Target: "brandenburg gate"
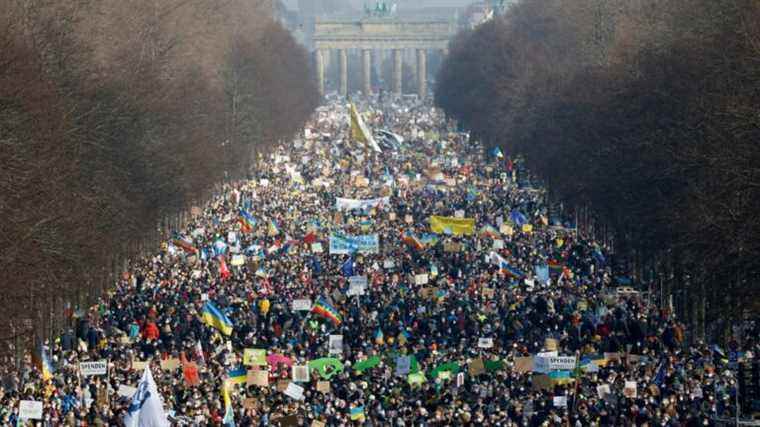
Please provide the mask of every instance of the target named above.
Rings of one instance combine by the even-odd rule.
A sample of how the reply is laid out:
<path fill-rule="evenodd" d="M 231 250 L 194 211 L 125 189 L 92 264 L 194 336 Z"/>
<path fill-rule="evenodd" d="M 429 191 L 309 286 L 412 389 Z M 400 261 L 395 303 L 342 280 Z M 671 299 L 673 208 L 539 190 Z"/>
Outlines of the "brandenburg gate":
<path fill-rule="evenodd" d="M 339 93 L 345 96 L 348 91 L 348 49 L 360 49 L 362 56 L 362 87 L 365 94 L 370 94 L 371 88 L 372 50 L 392 50 L 393 58 L 392 89 L 395 94 L 402 94 L 402 71 L 404 52 L 411 49 L 416 52 L 416 71 L 418 94 L 423 99 L 427 94 L 427 52 L 431 50 L 439 50 L 446 56 L 449 42 L 457 30 L 454 20 L 405 20 L 395 16 L 368 16 L 360 19 L 316 19 L 313 38 L 318 86 L 321 94 L 325 93 L 325 58 L 336 50 L 339 66 Z"/>

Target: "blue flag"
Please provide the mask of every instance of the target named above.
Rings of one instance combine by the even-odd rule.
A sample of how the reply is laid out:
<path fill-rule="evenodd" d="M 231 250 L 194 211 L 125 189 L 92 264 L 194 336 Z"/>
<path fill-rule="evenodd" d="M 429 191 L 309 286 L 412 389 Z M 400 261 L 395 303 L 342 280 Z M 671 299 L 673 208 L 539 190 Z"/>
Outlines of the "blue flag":
<path fill-rule="evenodd" d="M 544 264 L 540 265 L 536 265 L 535 268 L 535 273 L 540 282 L 544 283 L 548 283 L 550 275 L 549 274 L 549 270 L 548 265 Z"/>
<path fill-rule="evenodd" d="M 347 277 L 353 276 L 354 274 L 354 267 L 353 256 L 349 256 L 349 257 L 343 264 L 340 269 L 342 274 Z"/>

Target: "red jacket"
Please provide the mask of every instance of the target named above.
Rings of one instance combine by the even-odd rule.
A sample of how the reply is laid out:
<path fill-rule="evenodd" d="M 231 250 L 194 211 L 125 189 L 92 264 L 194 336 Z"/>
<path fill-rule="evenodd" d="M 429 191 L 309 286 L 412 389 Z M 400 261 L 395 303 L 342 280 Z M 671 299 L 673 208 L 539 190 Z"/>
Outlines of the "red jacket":
<path fill-rule="evenodd" d="M 160 333 L 158 328 L 155 322 L 150 321 L 146 325 L 143 331 L 143 337 L 146 339 L 158 340 Z"/>

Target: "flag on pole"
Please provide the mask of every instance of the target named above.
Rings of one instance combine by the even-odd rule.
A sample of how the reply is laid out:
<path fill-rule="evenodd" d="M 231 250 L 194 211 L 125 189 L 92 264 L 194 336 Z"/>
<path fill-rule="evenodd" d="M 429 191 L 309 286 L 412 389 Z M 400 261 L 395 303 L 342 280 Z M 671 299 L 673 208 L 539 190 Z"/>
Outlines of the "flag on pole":
<path fill-rule="evenodd" d="M 206 301 L 202 310 L 202 319 L 206 324 L 219 330 L 226 335 L 231 335 L 233 329 L 233 325 L 230 319 L 209 301 Z"/>
<path fill-rule="evenodd" d="M 47 351 L 45 347 L 41 341 L 37 343 L 32 356 L 34 365 L 40 370 L 42 377 L 45 381 L 52 379 L 54 371 L 52 364 L 48 356 Z"/>
<path fill-rule="evenodd" d="M 124 419 L 125 427 L 168 427 L 169 425 L 157 387 L 153 379 L 149 366 L 146 366 L 142 377 L 133 396 Z"/>
<path fill-rule="evenodd" d="M 241 231 L 248 233 L 252 231 L 254 226 L 256 225 L 257 221 L 253 216 L 244 209 L 240 209 L 239 214 L 239 220 L 241 224 Z"/>
<path fill-rule="evenodd" d="M 354 265 L 353 256 L 349 256 L 349 258 L 342 264 L 341 268 L 341 272 L 344 276 L 349 277 L 354 275 Z"/>
<path fill-rule="evenodd" d="M 360 142 L 372 148 L 376 152 L 381 153 L 382 151 L 359 113 L 354 104 L 350 104 L 350 111 L 351 137 L 354 141 Z"/>
<path fill-rule="evenodd" d="M 322 297 L 320 296 L 312 307 L 311 312 L 312 313 L 319 315 L 329 320 L 336 326 L 340 325 L 342 319 L 338 311 L 331 305 Z"/>
<path fill-rule="evenodd" d="M 234 416 L 234 412 L 232 406 L 232 402 L 229 393 L 230 381 L 224 380 L 222 387 L 222 394 L 225 410 L 223 421 L 223 425 L 233 427 L 235 426 Z"/>

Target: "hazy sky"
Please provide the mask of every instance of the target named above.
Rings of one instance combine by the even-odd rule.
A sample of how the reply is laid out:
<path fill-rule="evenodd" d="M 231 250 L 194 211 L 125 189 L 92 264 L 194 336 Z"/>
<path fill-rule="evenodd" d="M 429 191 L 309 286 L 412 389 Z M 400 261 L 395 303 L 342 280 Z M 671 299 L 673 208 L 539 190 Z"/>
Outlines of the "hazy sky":
<path fill-rule="evenodd" d="M 394 0 L 386 0 L 387 4 L 397 3 L 399 7 L 412 8 L 428 7 L 443 6 L 449 7 L 456 6 L 466 6 L 476 1 L 474 0 Z M 374 5 L 377 0 L 348 0 L 356 9 L 360 10 L 364 4 Z M 290 10 L 298 10 L 298 0 L 283 0 L 283 2 Z M 321 0 L 311 0 L 317 2 Z"/>

